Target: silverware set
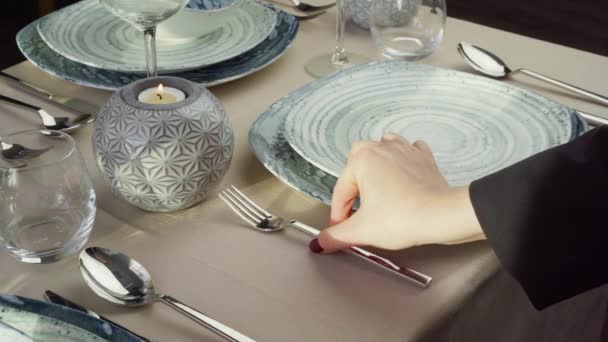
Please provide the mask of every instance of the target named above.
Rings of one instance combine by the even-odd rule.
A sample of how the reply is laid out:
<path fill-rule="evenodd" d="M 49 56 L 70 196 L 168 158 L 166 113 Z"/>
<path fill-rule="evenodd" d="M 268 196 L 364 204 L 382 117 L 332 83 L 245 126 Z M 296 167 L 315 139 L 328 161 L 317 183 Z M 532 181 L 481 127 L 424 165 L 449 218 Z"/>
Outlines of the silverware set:
<path fill-rule="evenodd" d="M 0 72 L 0 81 L 10 86 L 20 90 L 54 107 L 48 110 L 5 95 L 0 95 L 0 101 L 34 112 L 39 116 L 42 128 L 52 131 L 72 132 L 94 121 L 96 116 L 95 114 L 89 114 L 80 112 L 55 101 L 54 95 L 34 87 L 14 77 L 3 72 Z M 19 168 L 28 165 L 25 163 L 15 161 L 20 160 L 24 161 L 30 159 L 38 157 L 49 150 L 50 148 L 35 149 L 18 144 L 11 144 L 3 141 L 0 136 L 0 156 L 6 160 L 12 162 L 12 166 Z M 51 114 L 56 111 L 62 114 Z"/>
<path fill-rule="evenodd" d="M 72 132 L 95 120 L 95 114 L 83 113 L 53 100 L 55 96 L 47 92 L 41 90 L 21 81 L 5 73 L 0 73 L 0 81 L 5 84 L 21 91 L 39 100 L 39 102 L 48 104 L 51 107 L 44 109 L 34 105 L 4 95 L 0 95 L 0 100 L 37 113 L 42 123 L 42 127 L 52 130 L 56 130 L 66 132 Z M 56 111 L 62 114 L 55 114 Z"/>

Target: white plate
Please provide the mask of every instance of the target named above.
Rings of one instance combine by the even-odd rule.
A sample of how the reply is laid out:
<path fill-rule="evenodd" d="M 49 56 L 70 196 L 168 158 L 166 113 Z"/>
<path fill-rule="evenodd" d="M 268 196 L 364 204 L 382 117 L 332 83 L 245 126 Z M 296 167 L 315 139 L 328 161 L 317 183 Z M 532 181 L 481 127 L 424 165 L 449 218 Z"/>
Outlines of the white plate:
<path fill-rule="evenodd" d="M 540 151 L 569 141 L 580 132 L 572 110 L 546 98 L 507 84 L 460 72 L 436 68 L 426 65 L 401 62 L 380 62 L 354 67 L 334 75 L 309 91 L 303 98 L 290 106 L 285 123 L 285 137 L 294 150 L 313 165 L 334 176 L 338 176 L 346 163 L 351 144 L 359 140 L 379 140 L 384 133 L 389 131 L 399 133 L 411 141 L 424 140 L 429 143 L 441 170 L 451 185 L 462 185 L 501 169 Z"/>
<path fill-rule="evenodd" d="M 59 54 L 74 61 L 96 68 L 115 71 L 141 73 L 146 72 L 145 55 L 142 32 L 105 10 L 98 0 L 85 0 L 51 14 L 41 19 L 38 24 L 38 30 L 45 43 Z M 252 0 L 243 0 L 225 11 L 231 15 L 215 14 L 222 15 L 221 19 L 208 20 L 209 16 L 214 14 L 185 9 L 177 19 L 168 19 L 174 23 L 191 22 L 187 27 L 197 27 L 190 33 L 199 35 L 177 39 L 158 39 L 157 50 L 158 71 L 164 73 L 190 70 L 221 62 L 245 53 L 266 39 L 275 27 L 277 18 L 276 13 L 268 8 Z M 174 25 L 160 29 L 167 36 L 183 33 L 184 27 Z"/>

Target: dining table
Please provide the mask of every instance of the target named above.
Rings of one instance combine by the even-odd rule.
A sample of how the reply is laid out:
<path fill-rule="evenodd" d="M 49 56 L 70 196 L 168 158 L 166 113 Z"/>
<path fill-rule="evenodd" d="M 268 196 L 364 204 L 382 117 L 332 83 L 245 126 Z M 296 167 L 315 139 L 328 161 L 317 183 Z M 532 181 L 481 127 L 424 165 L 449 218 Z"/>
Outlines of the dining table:
<path fill-rule="evenodd" d="M 542 311 L 534 309 L 519 286 L 501 267 L 489 244 L 483 241 L 454 245 L 428 245 L 397 251 L 373 250 L 378 254 L 434 277 L 430 287 L 423 289 L 342 253 L 320 255 L 309 252 L 309 236 L 291 230 L 270 234 L 251 229 L 220 200 L 216 193 L 232 184 L 271 212 L 320 228 L 328 226 L 330 207 L 294 190 L 267 171 L 250 150 L 247 139 L 249 128 L 260 113 L 293 90 L 313 80 L 304 70 L 305 63 L 314 56 L 331 51 L 335 43 L 335 11 L 331 10 L 320 17 L 300 22 L 300 32 L 288 52 L 271 65 L 245 78 L 210 88 L 223 104 L 234 127 L 235 147 L 230 169 L 219 185 L 200 203 L 188 209 L 167 213 L 148 212 L 134 207 L 113 195 L 98 171 L 91 146 L 92 124 L 73 133 L 93 181 L 97 197 L 97 212 L 93 231 L 87 246 L 100 246 L 120 251 L 138 260 L 151 272 L 156 287 L 257 341 L 480 341 L 523 340 L 551 334 L 549 325 L 565 333 L 597 334 L 608 302 L 608 288 L 596 289 Z M 131 308 L 114 305 L 96 296 L 82 280 L 77 254 L 54 263 L 38 265 L 19 262 L 6 253 L 0 252 L 0 292 L 42 299 L 44 290 L 51 290 L 155 341 L 214 341 L 222 339 L 160 304 Z M 608 94 L 608 57 L 602 56 L 454 18 L 448 17 L 444 40 L 431 56 L 418 62 L 449 69 L 472 72 L 456 50 L 457 43 L 467 41 L 494 52 L 513 67 L 525 67 L 601 94 Z M 70 105 L 92 111 L 98 111 L 113 92 L 80 86 L 52 77 L 25 61 L 9 68 L 5 72 L 52 93 Z M 575 109 L 608 118 L 608 107 L 521 75 L 500 81 L 531 90 Z M 0 103 L 0 136 L 16 131 L 40 127 L 37 115 L 5 103 Z M 376 59 L 380 58 L 368 31 L 349 24 L 346 33 L 346 49 Z M 0 93 L 33 102 L 34 98 L 0 83 Z M 566 313 L 571 317 L 569 325 L 554 324 Z"/>

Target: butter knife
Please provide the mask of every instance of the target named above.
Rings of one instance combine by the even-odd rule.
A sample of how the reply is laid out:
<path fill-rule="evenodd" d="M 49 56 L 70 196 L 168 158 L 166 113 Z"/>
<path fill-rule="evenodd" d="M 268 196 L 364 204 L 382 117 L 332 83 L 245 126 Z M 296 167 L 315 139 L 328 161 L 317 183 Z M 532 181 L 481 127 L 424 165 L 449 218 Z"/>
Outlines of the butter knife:
<path fill-rule="evenodd" d="M 433 278 L 410 268 L 400 266 L 385 258 L 379 256 L 359 247 L 351 247 L 343 251 L 361 259 L 399 277 L 407 280 L 423 288 L 427 288 L 430 284 Z M 296 220 L 290 220 L 289 223 L 292 227 L 306 234 L 313 236 L 317 236 L 320 232 L 319 230 Z"/>
<path fill-rule="evenodd" d="M 111 324 L 135 336 L 143 341 L 147 342 L 151 342 L 151 340 L 136 333 L 119 324 L 112 321 L 102 316 L 59 295 L 47 289 L 44 293 L 44 297 L 46 301 L 55 304 L 70 308 L 87 314 L 88 315 L 96 318 Z"/>

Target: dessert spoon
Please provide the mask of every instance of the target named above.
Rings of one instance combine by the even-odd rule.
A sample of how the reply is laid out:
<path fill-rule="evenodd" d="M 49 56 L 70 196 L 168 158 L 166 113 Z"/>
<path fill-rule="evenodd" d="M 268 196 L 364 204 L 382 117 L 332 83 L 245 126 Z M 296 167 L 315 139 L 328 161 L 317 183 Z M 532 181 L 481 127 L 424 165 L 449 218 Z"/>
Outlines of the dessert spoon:
<path fill-rule="evenodd" d="M 157 301 L 165 303 L 170 307 L 229 341 L 245 341 L 250 342 L 254 341 L 229 327 L 215 320 L 170 296 L 156 292 L 150 273 L 138 262 L 124 254 L 106 248 L 96 247 L 90 247 L 82 251 L 79 259 L 82 276 L 89 287 L 99 296 L 115 304 L 131 307 L 144 305 Z"/>
<path fill-rule="evenodd" d="M 608 97 L 603 96 L 552 78 L 527 69 L 521 68 L 513 70 L 508 67 L 504 61 L 494 54 L 482 48 L 466 42 L 460 42 L 457 47 L 459 52 L 468 64 L 476 70 L 488 76 L 495 78 L 505 78 L 514 73 L 522 73 L 535 78 L 563 88 L 592 99 L 605 105 L 608 105 Z"/>

